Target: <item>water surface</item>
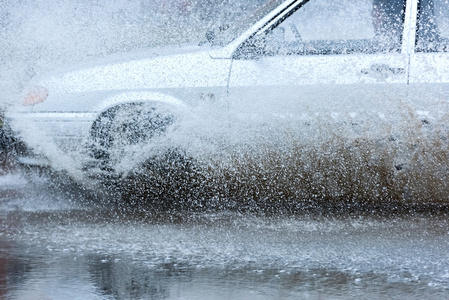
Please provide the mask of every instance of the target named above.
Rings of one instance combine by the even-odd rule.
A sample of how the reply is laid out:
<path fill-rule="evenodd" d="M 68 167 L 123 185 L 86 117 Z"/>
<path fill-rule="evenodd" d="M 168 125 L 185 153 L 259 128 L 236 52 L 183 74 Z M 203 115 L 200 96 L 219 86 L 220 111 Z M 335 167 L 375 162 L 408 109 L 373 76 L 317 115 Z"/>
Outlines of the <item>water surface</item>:
<path fill-rule="evenodd" d="M 4 299 L 328 299 L 368 298 L 373 299 L 447 299 L 449 292 L 449 231 L 446 213 L 380 216 L 375 214 L 360 216 L 301 214 L 290 215 L 274 214 L 266 215 L 223 211 L 207 212 L 149 212 L 139 214 L 99 203 L 61 190 L 50 189 L 45 181 L 31 184 L 21 176 L 7 175 L 0 178 L 0 293 Z"/>

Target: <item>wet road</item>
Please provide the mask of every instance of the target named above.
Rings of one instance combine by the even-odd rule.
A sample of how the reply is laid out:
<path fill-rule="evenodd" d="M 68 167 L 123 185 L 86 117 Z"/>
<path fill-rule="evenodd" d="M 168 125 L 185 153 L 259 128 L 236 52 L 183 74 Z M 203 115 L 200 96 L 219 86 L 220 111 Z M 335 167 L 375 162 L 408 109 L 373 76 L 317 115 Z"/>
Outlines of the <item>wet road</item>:
<path fill-rule="evenodd" d="M 447 214 L 387 216 L 355 216 L 321 217 L 304 214 L 291 216 L 277 215 L 265 216 L 232 212 L 147 213 L 135 214 L 87 199 L 82 195 L 49 188 L 45 178 L 33 178 L 33 185 L 19 175 L 6 175 L 0 176 L 0 299 L 330 299 L 352 299 L 364 297 L 371 299 L 449 299 L 449 230 Z"/>

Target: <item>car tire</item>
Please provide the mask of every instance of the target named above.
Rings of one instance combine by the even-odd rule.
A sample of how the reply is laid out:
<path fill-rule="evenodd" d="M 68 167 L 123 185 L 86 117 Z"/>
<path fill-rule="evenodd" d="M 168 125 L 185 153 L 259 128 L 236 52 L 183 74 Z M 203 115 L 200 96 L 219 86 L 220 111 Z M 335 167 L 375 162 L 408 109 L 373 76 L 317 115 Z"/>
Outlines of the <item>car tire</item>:
<path fill-rule="evenodd" d="M 167 111 L 156 107 L 148 103 L 134 103 L 132 104 L 126 104 L 114 107 L 101 114 L 92 127 L 91 134 L 92 139 L 91 156 L 100 162 L 100 167 L 102 170 L 115 171 L 116 167 L 128 153 L 126 150 L 133 146 L 144 145 L 154 139 L 163 136 L 169 127 L 173 124 L 174 116 Z"/>

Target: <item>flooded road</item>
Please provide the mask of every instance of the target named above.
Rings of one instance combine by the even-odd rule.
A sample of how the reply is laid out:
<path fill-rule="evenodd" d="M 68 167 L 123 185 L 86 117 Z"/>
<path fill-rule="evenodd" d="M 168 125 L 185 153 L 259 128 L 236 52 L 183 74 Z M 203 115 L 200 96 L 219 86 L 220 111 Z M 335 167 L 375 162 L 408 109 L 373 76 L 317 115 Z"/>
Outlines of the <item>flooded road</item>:
<path fill-rule="evenodd" d="M 449 299 L 449 231 L 447 213 L 392 216 L 322 216 L 307 214 L 288 215 L 274 214 L 267 216 L 224 211 L 206 212 L 134 213 L 90 199 L 83 195 L 49 187 L 44 178 L 34 180 L 32 184 L 21 176 L 8 174 L 0 177 L 0 299 L 336 299 L 349 299 L 365 297 L 372 299 Z"/>

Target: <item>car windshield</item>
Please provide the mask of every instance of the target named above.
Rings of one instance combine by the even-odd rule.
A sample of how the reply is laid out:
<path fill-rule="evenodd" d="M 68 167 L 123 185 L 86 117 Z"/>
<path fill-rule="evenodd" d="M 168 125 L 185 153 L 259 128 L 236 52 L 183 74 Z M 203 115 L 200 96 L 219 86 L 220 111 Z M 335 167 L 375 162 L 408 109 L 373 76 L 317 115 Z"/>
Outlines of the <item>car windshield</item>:
<path fill-rule="evenodd" d="M 243 33 L 250 27 L 286 0 L 265 0 L 251 1 L 251 3 L 241 3 L 241 0 L 233 0 L 230 4 L 234 11 L 221 17 L 217 23 L 212 26 L 213 29 L 208 31 L 206 35 L 208 41 L 215 45 L 224 45 L 229 43 Z"/>

